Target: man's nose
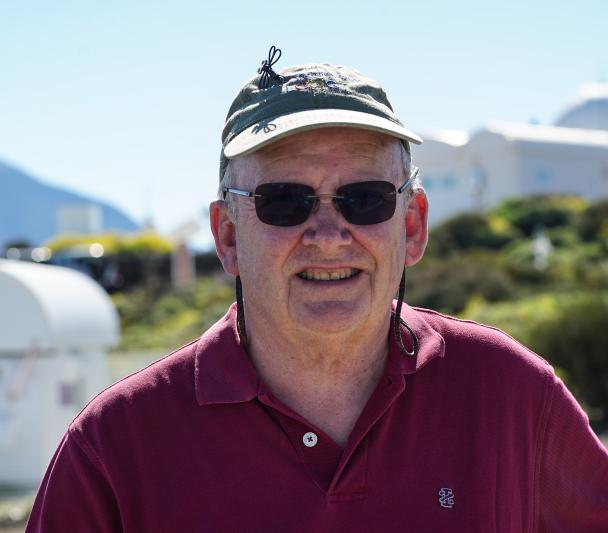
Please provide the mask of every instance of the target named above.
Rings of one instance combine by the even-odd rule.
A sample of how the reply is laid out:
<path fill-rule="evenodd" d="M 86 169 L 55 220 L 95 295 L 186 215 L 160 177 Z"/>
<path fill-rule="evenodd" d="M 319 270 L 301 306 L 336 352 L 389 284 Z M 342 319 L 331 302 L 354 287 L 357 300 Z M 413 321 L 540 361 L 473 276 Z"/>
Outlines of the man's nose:
<path fill-rule="evenodd" d="M 327 194 L 326 195 L 320 194 L 311 214 L 307 222 L 308 227 L 306 229 L 303 236 L 303 244 L 308 245 L 315 245 L 322 248 L 329 248 L 338 247 L 350 244 L 352 241 L 352 236 L 348 224 L 332 200 L 333 195 Z"/>

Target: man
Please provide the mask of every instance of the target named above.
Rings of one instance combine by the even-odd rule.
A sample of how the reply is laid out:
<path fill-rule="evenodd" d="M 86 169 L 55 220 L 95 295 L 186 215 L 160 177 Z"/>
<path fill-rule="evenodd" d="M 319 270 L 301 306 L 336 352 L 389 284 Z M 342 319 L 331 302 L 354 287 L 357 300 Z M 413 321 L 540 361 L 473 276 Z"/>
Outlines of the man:
<path fill-rule="evenodd" d="M 244 86 L 231 107 L 222 138 L 220 200 L 211 204 L 210 217 L 217 250 L 225 270 L 236 278 L 237 304 L 200 339 L 103 391 L 73 420 L 44 477 L 27 531 L 371 532 L 376 531 L 448 532 L 608 531 L 608 454 L 589 428 L 586 416 L 546 362 L 498 330 L 404 305 L 405 269 L 421 259 L 427 241 L 427 200 L 411 165 L 410 144 L 422 142 L 397 119 L 379 84 L 347 67 L 306 65 L 275 72 L 273 65 L 281 53 L 273 48 L 258 74 Z"/>

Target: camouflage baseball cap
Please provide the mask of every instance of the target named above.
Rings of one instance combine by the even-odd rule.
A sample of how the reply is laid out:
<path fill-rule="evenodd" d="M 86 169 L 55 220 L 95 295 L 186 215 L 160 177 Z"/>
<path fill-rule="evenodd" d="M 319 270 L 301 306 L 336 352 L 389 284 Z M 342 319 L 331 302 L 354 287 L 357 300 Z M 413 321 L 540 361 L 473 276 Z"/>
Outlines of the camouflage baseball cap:
<path fill-rule="evenodd" d="M 336 65 L 320 64 L 301 65 L 284 69 L 277 74 L 272 68 L 280 56 L 280 51 L 272 46 L 268 59 L 264 61 L 257 74 L 243 86 L 229 109 L 222 135 L 222 150 L 220 168 L 220 180 L 223 176 L 228 159 L 251 153 L 276 140 L 298 132 L 325 127 L 355 127 L 388 134 L 408 143 L 422 144 L 422 139 L 407 129 L 396 116 L 382 87 L 375 81 L 348 67 Z"/>

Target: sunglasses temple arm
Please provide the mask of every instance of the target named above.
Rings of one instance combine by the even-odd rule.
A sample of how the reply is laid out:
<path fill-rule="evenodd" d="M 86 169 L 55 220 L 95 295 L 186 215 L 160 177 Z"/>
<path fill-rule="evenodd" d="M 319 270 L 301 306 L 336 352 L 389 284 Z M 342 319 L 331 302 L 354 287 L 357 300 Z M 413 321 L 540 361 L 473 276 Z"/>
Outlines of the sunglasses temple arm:
<path fill-rule="evenodd" d="M 419 168 L 415 167 L 414 171 L 410 174 L 410 176 L 407 180 L 396 192 L 401 193 L 408 188 L 411 183 L 415 180 L 419 173 Z"/>
<path fill-rule="evenodd" d="M 224 194 L 229 193 L 231 193 L 247 197 L 252 197 L 259 196 L 254 193 L 254 192 L 233 188 L 224 188 Z"/>

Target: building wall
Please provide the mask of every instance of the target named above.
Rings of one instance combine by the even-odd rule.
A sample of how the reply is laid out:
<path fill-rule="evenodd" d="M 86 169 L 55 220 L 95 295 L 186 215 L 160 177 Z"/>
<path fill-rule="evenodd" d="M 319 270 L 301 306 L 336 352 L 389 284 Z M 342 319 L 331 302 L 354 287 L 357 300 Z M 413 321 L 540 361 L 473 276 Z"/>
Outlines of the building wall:
<path fill-rule="evenodd" d="M 571 194 L 583 196 L 592 201 L 608 197 L 608 148 L 604 146 L 523 140 L 512 140 L 494 131 L 482 130 L 461 146 L 452 146 L 431 139 L 414 150 L 414 161 L 421 169 L 422 182 L 428 194 L 430 207 L 429 222 L 433 225 L 459 213 L 491 208 L 506 198 L 542 194 Z"/>
<path fill-rule="evenodd" d="M 522 186 L 522 194 L 575 194 L 586 198 L 592 201 L 602 198 L 608 197 L 608 150 L 597 147 L 574 146 L 570 145 L 526 143 L 518 147 L 518 155 L 521 175 L 523 179 Z"/>
<path fill-rule="evenodd" d="M 422 182 L 428 194 L 430 204 L 429 223 L 434 225 L 454 215 L 464 212 L 479 211 L 494 205 L 504 198 L 517 195 L 521 187 L 519 182 L 516 157 L 511 147 L 489 133 L 463 146 L 446 148 L 437 142 L 425 142 L 415 154 L 415 163 L 421 167 Z"/>
<path fill-rule="evenodd" d="M 431 225 L 445 218 L 447 213 L 465 211 L 472 209 L 472 201 L 470 177 L 470 170 L 463 158 L 463 153 L 461 148 L 430 140 L 418 147 L 414 147 L 413 158 L 414 164 L 420 167 L 421 178 L 429 199 L 429 221 Z"/>

